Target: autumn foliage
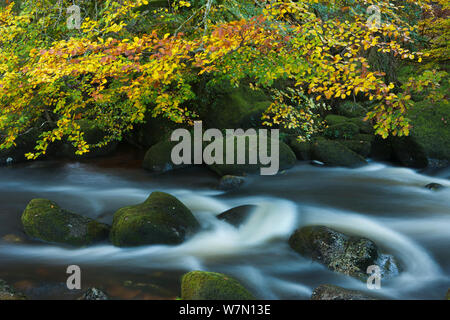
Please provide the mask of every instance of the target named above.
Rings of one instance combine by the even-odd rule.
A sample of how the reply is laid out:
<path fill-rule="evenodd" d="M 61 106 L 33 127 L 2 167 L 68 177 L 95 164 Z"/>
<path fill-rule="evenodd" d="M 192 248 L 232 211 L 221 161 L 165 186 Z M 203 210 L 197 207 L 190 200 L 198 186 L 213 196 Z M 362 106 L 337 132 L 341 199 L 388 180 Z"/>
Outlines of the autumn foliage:
<path fill-rule="evenodd" d="M 195 97 L 193 83 L 204 76 L 238 85 L 245 79 L 255 88 L 263 88 L 272 92 L 274 102 L 265 113 L 262 120 L 267 125 L 278 125 L 287 128 L 303 128 L 307 139 L 321 124 L 313 109 L 319 104 L 326 105 L 336 100 L 365 100 L 374 102 L 365 119 L 373 122 L 376 133 L 383 136 L 409 134 L 410 124 L 405 115 L 414 87 L 434 85 L 433 76 L 426 78 L 429 82 L 411 82 L 408 87 L 400 87 L 395 83 L 387 83 L 383 72 L 373 69 L 367 57 L 370 51 L 421 64 L 433 57 L 448 57 L 448 42 L 438 39 L 439 45 L 422 52 L 416 50 L 414 36 L 427 20 L 412 20 L 407 12 L 419 12 L 422 19 L 434 19 L 431 1 L 387 1 L 383 0 L 337 1 L 302 0 L 298 1 L 223 1 L 172 1 L 169 8 L 155 8 L 147 0 L 97 1 L 79 1 L 84 10 L 81 30 L 67 29 L 65 10 L 73 1 L 21 1 L 20 6 L 11 3 L 0 8 L 0 133 L 2 137 L 0 148 L 12 148 L 18 136 L 33 127 L 45 127 L 33 153 L 26 155 L 31 159 L 44 154 L 52 142 L 66 138 L 83 154 L 93 147 L 86 143 L 78 120 L 94 120 L 107 134 L 99 146 L 120 139 L 149 113 L 156 117 L 165 117 L 177 123 L 190 123 L 200 115 L 187 103 Z M 376 4 L 381 10 L 381 26 L 369 25 L 366 8 Z M 273 89 L 275 81 L 286 81 L 287 90 Z M 297 104 L 303 99 L 311 102 L 302 107 Z M 449 10 L 445 0 L 441 5 L 442 10 Z M 319 8 L 329 13 L 327 17 L 321 15 Z M 438 17 L 448 24 L 447 17 Z"/>

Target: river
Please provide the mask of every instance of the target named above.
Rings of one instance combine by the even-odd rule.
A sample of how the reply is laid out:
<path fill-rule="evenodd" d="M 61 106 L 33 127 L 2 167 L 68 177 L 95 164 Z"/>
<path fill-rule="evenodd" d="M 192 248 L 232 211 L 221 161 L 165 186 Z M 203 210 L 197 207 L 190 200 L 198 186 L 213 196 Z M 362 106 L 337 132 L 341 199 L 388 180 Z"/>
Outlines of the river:
<path fill-rule="evenodd" d="M 403 270 L 399 276 L 388 280 L 382 280 L 381 289 L 371 293 L 386 299 L 443 299 L 450 285 L 450 169 L 433 172 L 421 173 L 410 169 L 372 162 L 367 166 L 359 169 L 321 168 L 300 162 L 295 167 L 276 176 L 249 176 L 244 186 L 231 192 L 217 191 L 218 179 L 216 175 L 204 168 L 193 168 L 161 174 L 148 173 L 133 163 L 94 161 L 84 162 L 42 161 L 0 169 L 0 278 L 7 281 L 34 299 L 73 299 L 80 295 L 80 291 L 70 291 L 65 286 L 67 265 L 77 265 L 81 268 L 83 289 L 94 286 L 102 289 L 114 299 L 174 299 L 179 296 L 180 278 L 183 273 L 193 270 L 205 270 L 226 273 L 236 278 L 260 299 L 308 299 L 316 286 L 327 283 L 368 292 L 366 284 L 352 278 L 329 271 L 323 266 L 302 257 L 289 248 L 287 240 L 296 228 L 307 225 L 324 225 L 346 233 L 367 237 L 375 242 L 384 252 L 393 254 L 399 260 Z M 34 198 L 47 198 L 56 202 L 65 209 L 110 223 L 114 212 L 120 207 L 141 203 L 155 190 L 167 192 L 177 197 L 190 208 L 202 225 L 202 231 L 179 246 L 156 245 L 133 248 L 119 248 L 106 243 L 80 249 L 28 240 L 22 231 L 20 216 L 28 202 Z M 214 217 L 221 212 L 244 203 L 257 205 L 256 212 L 238 229 Z M 447 187 L 439 191 L 428 190 L 423 186 L 435 181 Z M 1 239 L 10 234 L 22 237 L 23 241 L 14 244 Z"/>

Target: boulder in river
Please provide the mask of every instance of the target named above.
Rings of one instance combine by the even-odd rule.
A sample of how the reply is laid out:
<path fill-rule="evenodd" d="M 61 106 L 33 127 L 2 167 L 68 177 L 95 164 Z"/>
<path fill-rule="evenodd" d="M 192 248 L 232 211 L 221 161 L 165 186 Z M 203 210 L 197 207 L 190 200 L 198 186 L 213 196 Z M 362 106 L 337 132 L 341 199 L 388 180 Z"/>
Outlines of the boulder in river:
<path fill-rule="evenodd" d="M 391 137 L 390 139 L 392 148 L 393 160 L 397 162 L 406 167 L 415 168 L 423 168 L 427 167 L 428 163 L 428 159 L 426 154 L 422 146 L 418 144 L 414 138 L 410 137 Z"/>
<path fill-rule="evenodd" d="M 143 162 L 143 168 L 150 171 L 155 172 L 165 172 L 189 166 L 188 164 L 175 165 L 172 161 L 171 157 L 172 149 L 176 146 L 178 142 L 173 142 L 168 138 L 166 138 L 149 148 L 145 155 Z"/>
<path fill-rule="evenodd" d="M 295 154 L 298 160 L 311 160 L 311 151 L 312 153 L 311 146 L 311 142 L 307 141 L 299 141 L 298 142 L 297 137 L 292 137 L 288 140 L 288 144 L 291 148 Z"/>
<path fill-rule="evenodd" d="M 73 213 L 61 208 L 58 204 L 46 199 L 33 199 L 27 206 L 21 218 L 25 233 L 30 237 L 50 242 L 68 244 L 78 246 L 83 246 L 107 239 L 110 227 L 106 224 L 100 223 L 90 218 Z"/>
<path fill-rule="evenodd" d="M 235 226 L 237 226 L 241 225 L 244 221 L 248 219 L 255 209 L 257 207 L 254 205 L 243 205 L 228 210 L 218 215 L 217 217 L 219 220 L 223 220 Z"/>
<path fill-rule="evenodd" d="M 178 244 L 184 241 L 186 237 L 196 232 L 200 227 L 199 223 L 188 208 L 175 197 L 169 194 L 161 192 L 153 192 L 143 203 L 119 209 L 114 215 L 110 238 L 112 243 L 117 246 L 134 246 L 154 244 Z"/>
<path fill-rule="evenodd" d="M 235 176 L 229 175 L 224 175 L 220 180 L 219 185 L 219 189 L 224 190 L 231 190 L 239 188 L 245 181 L 244 177 Z"/>
<path fill-rule="evenodd" d="M 444 187 L 444 186 L 438 183 L 432 183 L 428 184 L 424 187 L 426 188 L 433 191 L 437 191 L 443 189 Z"/>
<path fill-rule="evenodd" d="M 197 271 L 193 271 L 186 274 L 182 277 L 181 292 L 181 299 L 186 300 L 255 300 L 254 296 L 243 286 L 235 279 L 224 274 L 212 272 Z"/>
<path fill-rule="evenodd" d="M 450 288 L 449 288 L 446 295 L 446 300 L 450 300 Z"/>
<path fill-rule="evenodd" d="M 27 300 L 26 296 L 16 291 L 9 285 L 3 280 L 0 279 L 0 300 Z"/>
<path fill-rule="evenodd" d="M 360 155 L 359 155 L 345 146 L 336 141 L 320 138 L 315 140 L 313 144 L 313 158 L 322 162 L 329 166 L 357 167 L 363 166 L 367 164 L 366 160 Z"/>
<path fill-rule="evenodd" d="M 324 226 L 307 226 L 296 230 L 289 240 L 289 246 L 303 256 L 308 257 L 315 261 L 322 263 L 331 270 L 355 277 L 365 281 L 368 277 L 367 268 L 372 265 L 376 265 L 380 267 L 382 276 L 392 276 L 398 273 L 398 267 L 394 257 L 381 253 L 375 243 L 368 239 L 354 236 L 348 236 Z"/>
<path fill-rule="evenodd" d="M 107 295 L 103 292 L 100 290 L 96 288 L 88 288 L 78 300 L 109 300 Z"/>
<path fill-rule="evenodd" d="M 374 298 L 370 297 L 359 291 L 347 289 L 333 285 L 325 284 L 326 285 L 321 285 L 313 290 L 312 297 L 311 295 L 311 300 L 374 300 Z"/>

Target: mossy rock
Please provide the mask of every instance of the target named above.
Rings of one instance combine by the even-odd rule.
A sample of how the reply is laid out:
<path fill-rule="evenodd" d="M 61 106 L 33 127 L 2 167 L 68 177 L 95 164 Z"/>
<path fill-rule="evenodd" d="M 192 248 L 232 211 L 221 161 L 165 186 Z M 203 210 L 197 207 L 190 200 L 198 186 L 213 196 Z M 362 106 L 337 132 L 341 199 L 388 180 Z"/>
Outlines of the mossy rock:
<path fill-rule="evenodd" d="M 328 128 L 349 123 L 355 125 L 358 129 L 357 133 L 354 127 L 352 127 L 346 130 L 342 129 L 337 133 L 333 132 L 328 132 L 330 133 L 325 132 L 325 134 L 331 138 L 345 138 L 344 134 L 347 135 L 347 138 L 352 137 L 360 132 L 367 134 L 373 134 L 374 130 L 370 122 L 364 121 L 362 117 L 353 117 L 351 118 L 340 115 L 330 114 L 324 119 L 330 127 Z"/>
<path fill-rule="evenodd" d="M 378 265 L 382 270 L 382 276 L 391 276 L 395 275 L 399 272 L 399 268 L 393 256 L 381 254 L 377 246 L 370 240 L 362 237 L 348 236 L 324 226 L 307 226 L 296 230 L 290 238 L 289 243 L 290 247 L 303 256 L 310 258 L 325 265 L 330 270 L 351 276 L 364 281 L 369 277 L 366 272 L 368 267 L 372 265 Z"/>
<path fill-rule="evenodd" d="M 30 201 L 22 215 L 21 219 L 25 232 L 28 236 L 48 242 L 69 244 L 76 246 L 84 246 L 107 239 L 110 229 L 108 225 L 98 222 L 90 218 L 79 215 L 60 208 L 56 203 L 46 199 L 34 199 Z"/>
<path fill-rule="evenodd" d="M 171 157 L 172 149 L 180 142 L 173 142 L 168 139 L 166 139 L 149 148 L 145 155 L 143 162 L 143 168 L 150 171 L 155 172 L 165 172 L 190 166 L 189 164 L 185 164 L 175 165 L 172 161 Z"/>
<path fill-rule="evenodd" d="M 311 156 L 312 152 L 311 142 L 309 141 L 300 141 L 295 137 L 290 137 L 288 140 L 288 145 L 289 145 L 296 156 L 298 160 L 311 160 L 312 154 Z"/>
<path fill-rule="evenodd" d="M 321 138 L 319 138 L 314 141 L 313 146 L 313 158 L 322 162 L 329 166 L 359 167 L 367 164 L 366 160 L 360 155 L 351 150 L 345 146 L 336 141 L 333 141 Z"/>
<path fill-rule="evenodd" d="M 411 135 L 415 140 L 423 149 L 428 157 L 431 158 L 443 160 L 450 160 L 450 103 L 447 101 L 442 101 L 435 103 L 428 101 L 423 101 L 414 104 L 408 111 L 408 116 L 411 120 L 412 126 Z"/>
<path fill-rule="evenodd" d="M 326 128 L 324 133 L 325 137 L 332 139 L 351 139 L 356 135 L 358 134 L 360 130 L 358 126 L 351 122 L 347 122 L 343 123 L 329 126 Z"/>
<path fill-rule="evenodd" d="M 410 137 L 389 137 L 392 148 L 392 152 L 393 160 L 399 163 L 404 166 L 414 168 L 423 168 L 427 167 L 428 163 L 428 159 L 426 154 L 422 146 L 418 144 L 414 138 Z"/>
<path fill-rule="evenodd" d="M 350 118 L 340 115 L 330 114 L 325 117 L 325 119 L 326 123 L 330 126 L 337 125 L 345 123 L 350 122 Z"/>
<path fill-rule="evenodd" d="M 360 104 L 356 102 L 350 101 L 344 101 L 343 103 L 339 104 L 337 108 L 337 112 L 341 115 L 350 118 L 363 117 L 367 114 L 367 110 Z"/>
<path fill-rule="evenodd" d="M 156 244 L 179 244 L 183 242 L 187 236 L 194 234 L 200 227 L 198 222 L 188 208 L 175 197 L 169 194 L 161 192 L 154 192 L 142 203 L 137 205 L 125 207 L 120 209 L 114 214 L 113 223 L 110 235 L 111 242 L 117 246 L 134 246 Z"/>
<path fill-rule="evenodd" d="M 446 300 L 450 300 L 450 288 L 449 288 L 446 295 Z"/>
<path fill-rule="evenodd" d="M 181 292 L 181 299 L 186 300 L 253 300 L 255 299 L 253 295 L 235 279 L 224 274 L 211 272 L 197 271 L 193 271 L 186 274 L 182 277 Z"/>
<path fill-rule="evenodd" d="M 26 300 L 27 298 L 26 296 L 20 293 L 15 290 L 3 280 L 1 278 L 0 280 L 0 301 L 5 300 Z"/>
<path fill-rule="evenodd" d="M 253 90 L 247 85 L 243 84 L 236 88 L 232 87 L 229 83 L 225 82 L 214 84 L 210 83 L 203 89 L 205 92 L 196 93 L 201 99 L 197 102 L 199 110 L 200 118 L 204 121 L 206 128 L 229 129 L 239 129 L 258 128 L 262 126 L 261 117 L 263 113 L 267 110 L 272 103 L 269 96 L 259 89 Z"/>
<path fill-rule="evenodd" d="M 354 140 L 339 140 L 337 141 L 351 150 L 365 158 L 368 157 L 371 151 L 371 143 L 365 140 L 356 139 L 357 137 L 356 135 Z"/>
<path fill-rule="evenodd" d="M 238 150 L 238 140 L 233 136 L 224 138 L 223 147 L 224 145 L 222 164 L 214 164 L 207 166 L 221 176 L 230 175 L 240 176 L 250 174 L 261 173 L 261 168 L 266 168 L 270 166 L 259 163 L 259 141 L 256 145 L 249 142 L 252 140 L 257 141 L 259 140 L 258 135 L 251 135 L 240 139 L 240 141 L 245 141 L 245 164 L 237 164 Z M 279 146 L 279 171 L 291 168 L 296 164 L 296 156 L 289 146 L 280 140 L 273 143 L 277 142 Z M 227 151 L 225 146 L 230 142 L 230 139 L 234 139 L 234 164 L 226 164 Z M 249 164 L 249 154 L 251 153 L 257 155 L 257 164 Z M 268 140 L 267 153 L 271 156 L 271 141 L 269 136 Z"/>
<path fill-rule="evenodd" d="M 311 300 L 374 300 L 374 298 L 369 296 L 362 292 L 355 290 L 351 290 L 340 287 L 334 285 L 324 284 L 326 285 L 321 285 L 313 290 L 312 297 L 311 295 Z"/>
<path fill-rule="evenodd" d="M 254 211 L 256 207 L 255 205 L 244 205 L 236 207 L 235 207 L 228 210 L 222 213 L 217 216 L 218 219 L 221 220 L 225 221 L 237 227 L 247 220 L 251 215 Z"/>

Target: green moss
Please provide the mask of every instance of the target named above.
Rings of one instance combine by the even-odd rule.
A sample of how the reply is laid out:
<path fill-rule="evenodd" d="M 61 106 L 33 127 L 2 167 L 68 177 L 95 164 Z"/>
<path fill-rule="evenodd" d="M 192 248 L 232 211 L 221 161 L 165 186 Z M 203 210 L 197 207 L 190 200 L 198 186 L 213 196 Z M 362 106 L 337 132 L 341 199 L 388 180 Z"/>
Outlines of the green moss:
<path fill-rule="evenodd" d="M 237 88 L 231 87 L 228 83 L 224 83 L 212 85 L 207 85 L 206 92 L 198 93 L 198 96 L 203 98 L 198 102 L 200 111 L 199 110 L 200 117 L 208 128 L 231 129 L 243 128 L 244 129 L 261 127 L 261 117 L 263 113 L 271 104 L 270 98 L 261 90 L 253 90 L 248 86 L 243 84 Z"/>
<path fill-rule="evenodd" d="M 150 171 L 159 172 L 164 172 L 169 171 L 176 168 L 180 168 L 186 165 L 174 165 L 171 159 L 171 154 L 173 147 L 179 142 L 173 142 L 168 140 L 164 140 L 160 142 L 149 148 L 145 155 L 143 162 L 143 168 L 144 168 Z"/>
<path fill-rule="evenodd" d="M 349 122 L 344 122 L 346 123 L 335 124 L 337 125 L 332 125 L 326 128 L 324 134 L 327 138 L 334 139 L 350 139 L 352 138 L 359 133 L 359 129 L 358 126 L 353 123 Z"/>
<path fill-rule="evenodd" d="M 61 208 L 54 202 L 44 199 L 33 199 L 27 206 L 21 218 L 24 229 L 28 236 L 49 242 L 62 243 L 78 246 L 88 245 L 95 242 L 107 239 L 109 232 L 109 226 L 98 222 L 92 219 L 72 213 Z"/>
<path fill-rule="evenodd" d="M 425 152 L 423 148 L 414 138 L 410 137 L 388 137 L 391 144 L 393 160 L 399 163 L 404 166 L 414 168 L 425 168 L 428 164 L 428 160 Z"/>
<path fill-rule="evenodd" d="M 111 242 L 117 246 L 135 246 L 149 244 L 180 244 L 188 235 L 192 234 L 199 229 L 200 225 L 187 207 L 176 198 L 168 194 L 160 192 L 153 192 L 146 201 L 138 205 L 121 208 L 114 215 L 112 228 L 110 236 Z"/>
<path fill-rule="evenodd" d="M 354 137 L 355 140 L 338 140 L 338 142 L 345 146 L 356 153 L 364 157 L 368 157 L 370 153 L 371 149 L 371 144 L 369 141 L 357 139 L 357 136 Z"/>
<path fill-rule="evenodd" d="M 224 274 L 200 271 L 193 271 L 186 274 L 182 277 L 181 294 L 181 298 L 184 300 L 255 300 L 254 296 L 236 280 Z"/>
<path fill-rule="evenodd" d="M 313 153 L 314 159 L 323 162 L 327 165 L 332 166 L 357 167 L 367 164 L 366 160 L 364 158 L 348 148 L 336 141 L 327 140 L 322 138 L 315 140 L 313 144 Z"/>
<path fill-rule="evenodd" d="M 236 138 L 226 136 L 224 145 L 227 145 L 228 139 L 234 139 L 234 157 L 235 155 L 234 164 L 225 164 L 226 160 L 226 152 L 229 150 L 224 150 L 223 155 L 223 164 L 215 164 L 208 166 L 210 168 L 221 176 L 230 175 L 235 175 L 237 176 L 255 173 L 259 173 L 261 168 L 269 167 L 269 165 L 263 165 L 259 163 L 255 164 L 248 164 L 249 160 L 249 154 L 251 153 L 259 155 L 259 149 L 254 147 L 252 144 L 251 148 L 249 142 L 250 138 L 246 136 L 245 150 L 246 164 L 237 164 L 238 149 L 237 148 L 238 143 Z M 297 161 L 294 153 L 288 145 L 281 141 L 279 141 L 279 170 L 284 170 L 293 167 Z M 269 156 L 271 153 L 271 144 L 269 139 L 267 148 Z M 255 139 L 258 139 L 257 135 Z"/>
<path fill-rule="evenodd" d="M 358 103 L 351 101 L 344 101 L 344 102 L 340 104 L 337 108 L 338 113 L 343 116 L 345 116 L 351 118 L 360 117 L 360 118 L 365 116 L 367 112 L 367 110 L 362 106 Z"/>
<path fill-rule="evenodd" d="M 411 119 L 413 127 L 410 134 L 425 151 L 428 157 L 443 160 L 450 160 L 450 104 L 446 101 L 441 101 L 438 103 L 434 103 L 427 101 L 423 101 L 414 104 L 408 112 L 408 117 Z"/>
<path fill-rule="evenodd" d="M 292 150 L 295 154 L 298 160 L 311 160 L 311 153 L 312 151 L 311 146 L 311 142 L 307 141 L 298 141 L 296 137 L 291 137 L 288 141 L 288 145 L 290 146 Z"/>

